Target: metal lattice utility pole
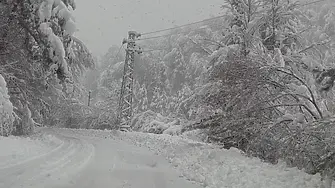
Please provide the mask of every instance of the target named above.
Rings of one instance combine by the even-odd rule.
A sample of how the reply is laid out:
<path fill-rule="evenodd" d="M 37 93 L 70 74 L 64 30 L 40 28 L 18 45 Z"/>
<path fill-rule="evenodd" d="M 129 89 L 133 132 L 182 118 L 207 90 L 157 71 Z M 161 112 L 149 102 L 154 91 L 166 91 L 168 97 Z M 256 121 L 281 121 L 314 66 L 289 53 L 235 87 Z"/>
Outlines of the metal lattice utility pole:
<path fill-rule="evenodd" d="M 126 56 L 124 66 L 124 70 L 122 83 L 120 97 L 119 102 L 118 117 L 118 121 L 120 130 L 125 131 L 129 131 L 130 129 L 130 124 L 133 113 L 133 109 L 132 105 L 133 99 L 133 84 L 134 76 L 133 78 L 134 65 L 134 61 L 135 53 L 139 53 L 138 54 L 142 53 L 141 49 L 137 47 L 136 43 L 135 42 L 138 37 L 141 35 L 134 31 L 129 31 L 128 34 L 128 39 L 123 39 L 123 44 L 127 43 Z"/>

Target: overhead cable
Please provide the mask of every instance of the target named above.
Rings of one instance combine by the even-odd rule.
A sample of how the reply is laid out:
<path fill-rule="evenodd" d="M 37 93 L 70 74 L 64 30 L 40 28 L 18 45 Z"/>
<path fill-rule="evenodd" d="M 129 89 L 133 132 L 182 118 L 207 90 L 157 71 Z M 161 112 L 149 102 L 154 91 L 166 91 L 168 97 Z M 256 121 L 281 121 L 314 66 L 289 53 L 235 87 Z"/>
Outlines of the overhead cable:
<path fill-rule="evenodd" d="M 321 2 L 326 1 L 328 0 L 316 0 L 318 1 L 314 1 L 303 4 L 300 5 L 300 7 L 303 6 L 305 6 L 318 3 Z"/>
<path fill-rule="evenodd" d="M 209 21 L 221 18 L 226 17 L 226 15 L 222 15 L 220 16 L 219 16 L 207 19 L 200 21 L 194 22 L 187 24 L 182 25 L 170 28 L 159 30 L 151 32 L 143 33 L 141 33 L 142 36 L 156 33 L 167 31 L 176 29 L 192 25 L 198 24 L 200 23 Z"/>

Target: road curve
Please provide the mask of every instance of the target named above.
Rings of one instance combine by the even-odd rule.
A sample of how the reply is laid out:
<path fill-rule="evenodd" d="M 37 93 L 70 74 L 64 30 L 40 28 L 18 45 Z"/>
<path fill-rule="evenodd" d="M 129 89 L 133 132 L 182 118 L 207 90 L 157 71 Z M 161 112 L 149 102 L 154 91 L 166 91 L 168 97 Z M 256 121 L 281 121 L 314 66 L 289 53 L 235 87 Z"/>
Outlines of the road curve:
<path fill-rule="evenodd" d="M 187 181 L 179 177 L 177 173 L 164 158 L 155 155 L 148 150 L 131 145 L 119 139 L 107 139 L 94 137 L 84 136 L 77 134 L 73 131 L 56 129 L 43 129 L 44 134 L 51 134 L 62 140 L 62 144 L 46 153 L 29 160 L 24 161 L 15 165 L 8 166 L 0 169 L 0 188 L 99 188 L 200 188 L 200 186 Z"/>

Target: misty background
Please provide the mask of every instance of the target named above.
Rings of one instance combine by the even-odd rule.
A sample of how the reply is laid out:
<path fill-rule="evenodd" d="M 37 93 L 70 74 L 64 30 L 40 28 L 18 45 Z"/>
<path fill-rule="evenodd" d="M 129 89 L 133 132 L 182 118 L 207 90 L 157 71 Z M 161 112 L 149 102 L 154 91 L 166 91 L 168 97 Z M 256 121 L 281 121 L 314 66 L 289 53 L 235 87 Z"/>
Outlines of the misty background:
<path fill-rule="evenodd" d="M 112 0 L 95 0 L 94 3 L 90 0 L 81 0 L 76 2 L 77 8 L 74 13 L 76 19 L 76 23 L 79 31 L 75 33 L 88 47 L 94 55 L 99 56 L 105 54 L 108 48 L 114 45 L 120 45 L 123 39 L 127 37 L 127 32 L 130 30 L 134 30 L 138 32 L 145 32 L 158 30 L 202 20 L 218 15 L 221 10 L 222 0 L 171 0 L 167 1 L 161 0 Z"/>

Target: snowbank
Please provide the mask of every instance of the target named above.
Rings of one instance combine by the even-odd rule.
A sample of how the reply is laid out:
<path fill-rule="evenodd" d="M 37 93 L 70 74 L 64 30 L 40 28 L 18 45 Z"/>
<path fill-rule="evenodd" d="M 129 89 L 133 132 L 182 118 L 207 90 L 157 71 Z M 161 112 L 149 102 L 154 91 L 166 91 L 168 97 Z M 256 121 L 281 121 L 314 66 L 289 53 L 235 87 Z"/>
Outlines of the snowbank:
<path fill-rule="evenodd" d="M 319 187 L 321 178 L 319 174 L 313 176 L 303 172 L 295 168 L 288 168 L 283 162 L 276 166 L 261 162 L 258 158 L 248 158 L 242 155 L 239 150 L 235 149 L 226 150 L 221 149 L 216 146 L 190 140 L 175 136 L 165 135 L 159 135 L 139 133 L 120 133 L 120 136 L 125 140 L 139 146 L 148 148 L 157 154 L 166 157 L 172 165 L 178 169 L 184 177 L 191 181 L 197 182 L 208 188 L 253 188 L 312 188 Z"/>
<path fill-rule="evenodd" d="M 174 136 L 163 134 L 159 135 L 155 134 L 134 132 L 126 133 L 117 131 L 87 130 L 72 130 L 74 134 L 79 134 L 84 136 L 99 137 L 107 139 L 122 140 L 138 146 L 148 148 L 156 154 L 164 157 L 179 171 L 181 176 L 191 181 L 197 182 L 207 188 L 313 188 L 320 187 L 321 182 L 319 174 L 315 175 L 310 175 L 301 171 L 296 168 L 289 168 L 283 163 L 276 165 L 272 165 L 262 162 L 256 158 L 248 158 L 241 154 L 239 150 L 233 148 L 228 150 L 221 149 L 217 146 L 196 141 L 178 136 Z M 195 132 L 189 135 L 185 135 L 185 137 L 200 135 Z"/>

